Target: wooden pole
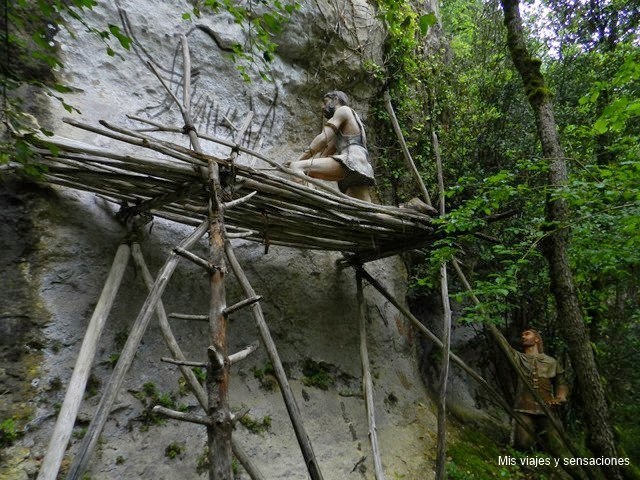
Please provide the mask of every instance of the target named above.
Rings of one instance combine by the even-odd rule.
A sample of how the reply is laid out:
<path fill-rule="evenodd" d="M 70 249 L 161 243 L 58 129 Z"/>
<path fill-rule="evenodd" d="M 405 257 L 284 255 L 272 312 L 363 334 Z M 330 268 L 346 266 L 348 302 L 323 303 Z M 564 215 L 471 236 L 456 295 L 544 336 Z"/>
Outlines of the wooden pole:
<path fill-rule="evenodd" d="M 86 469 L 89 461 L 95 449 L 99 437 L 124 379 L 125 375 L 132 363 L 137 349 L 164 290 L 180 259 L 174 252 L 170 252 L 169 257 L 159 273 L 155 283 L 133 325 L 125 345 L 121 353 L 110 380 L 106 387 L 97 409 L 70 469 L 68 480 L 79 480 Z M 180 247 L 187 248 L 193 245 L 204 235 L 208 227 L 208 222 L 203 222 L 193 233 L 181 242 Z"/>
<path fill-rule="evenodd" d="M 130 257 L 130 249 L 128 245 L 122 243 L 117 251 L 106 281 L 86 331 L 67 390 L 64 401 L 60 410 L 48 448 L 37 478 L 39 480 L 55 480 L 57 476 L 80 407 L 99 341 L 105 324 L 122 281 L 123 276 Z"/>
<path fill-rule="evenodd" d="M 443 308 L 442 343 L 441 369 L 438 398 L 436 474 L 436 480 L 445 480 L 446 474 L 446 397 L 449 369 L 451 325 L 451 310 L 448 290 L 447 265 L 444 261 L 440 267 L 440 276 L 441 298 Z M 438 139 L 435 130 L 432 124 L 431 129 L 434 152 L 436 161 L 439 197 L 439 212 L 442 219 L 445 214 L 445 195 L 443 169 L 440 153 Z"/>
<path fill-rule="evenodd" d="M 427 189 L 412 158 L 405 141 L 391 102 L 389 91 L 385 89 L 384 96 L 385 106 L 388 113 L 395 133 L 400 143 L 402 149 L 406 164 L 413 176 L 426 203 L 431 207 L 431 200 Z"/>
<path fill-rule="evenodd" d="M 161 301 L 159 301 L 156 311 L 159 323 L 164 340 L 173 358 L 179 361 L 185 361 L 185 357 L 173 333 L 164 308 Z M 187 368 L 187 365 L 180 365 L 180 370 L 187 383 L 190 387 L 201 407 L 207 412 L 208 404 L 207 395 L 204 389 L 197 379 L 191 368 Z M 232 447 L 234 454 L 245 469 L 252 480 L 263 480 L 264 477 L 250 457 L 245 453 L 240 445 L 236 445 L 236 443 L 232 437 Z M 132 247 L 132 255 L 142 275 L 144 281 L 150 291 L 153 288 L 154 280 L 150 272 L 138 243 L 134 243 Z"/>
<path fill-rule="evenodd" d="M 366 321 L 366 317 L 364 309 L 364 298 L 362 284 L 362 277 L 358 271 L 356 271 L 358 314 L 360 338 L 360 351 L 363 374 L 362 383 L 366 406 L 369 428 L 369 439 L 371 444 L 374 463 L 375 476 L 376 480 L 385 480 L 385 476 L 378 443 L 373 393 L 373 385 L 370 370 L 367 344 Z"/>
<path fill-rule="evenodd" d="M 441 363 L 441 367 L 439 383 L 437 425 L 437 444 L 436 467 L 436 480 L 444 480 L 446 476 L 446 395 L 449 371 L 451 322 L 451 310 L 448 291 L 447 269 L 447 265 L 444 261 L 440 267 L 440 282 L 443 311 L 442 326 L 443 330 Z"/>
<path fill-rule="evenodd" d="M 260 303 L 256 302 L 251 306 L 252 312 L 268 355 L 272 365 L 289 415 L 309 473 L 312 480 L 323 480 L 310 440 L 304 428 L 303 421 L 292 391 L 287 379 L 284 369 L 265 319 Z M 254 298 L 256 294 L 237 259 L 230 243 L 227 239 L 225 247 L 228 262 L 247 298 Z"/>
<path fill-rule="evenodd" d="M 210 286 L 209 325 L 210 349 L 217 355 L 208 355 L 209 363 L 206 380 L 208 399 L 208 411 L 211 421 L 207 426 L 209 470 L 209 480 L 232 480 L 232 454 L 231 439 L 232 425 L 228 400 L 229 378 L 229 364 L 227 356 L 227 320 L 224 314 L 226 306 L 225 279 L 226 269 L 224 255 L 224 228 L 223 207 L 219 201 L 222 189 L 220 184 L 218 166 L 213 157 L 207 156 L 207 168 L 195 168 L 208 182 L 208 202 Z M 152 64 L 149 66 L 169 93 L 179 108 L 185 123 L 184 130 L 188 135 L 194 152 L 203 155 L 199 139 L 191 117 L 191 67 L 190 54 L 186 35 L 181 35 L 181 41 L 183 57 L 183 98 L 182 102 L 172 93 Z"/>

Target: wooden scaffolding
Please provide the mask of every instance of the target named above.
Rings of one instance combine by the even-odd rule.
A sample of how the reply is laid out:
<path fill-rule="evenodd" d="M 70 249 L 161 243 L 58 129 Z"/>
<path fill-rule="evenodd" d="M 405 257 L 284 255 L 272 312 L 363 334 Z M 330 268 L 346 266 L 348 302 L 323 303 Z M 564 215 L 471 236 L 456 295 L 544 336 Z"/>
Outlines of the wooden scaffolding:
<path fill-rule="evenodd" d="M 356 266 L 403 251 L 428 246 L 435 240 L 431 218 L 415 211 L 361 202 L 329 188 L 326 184 L 294 172 L 258 152 L 243 147 L 243 138 L 253 116 L 249 114 L 231 142 L 196 132 L 191 113 L 190 55 L 186 37 L 182 37 L 183 69 L 182 100 L 174 94 L 153 66 L 149 65 L 183 115 L 184 127 L 178 128 L 135 117 L 129 117 L 143 124 L 143 129 L 127 129 L 101 121 L 99 127 L 66 119 L 67 123 L 126 145 L 130 153 L 95 147 L 59 137 L 30 136 L 32 147 L 45 169 L 44 180 L 49 183 L 93 193 L 120 206 L 119 217 L 130 225 L 144 223 L 155 216 L 197 228 L 173 249 L 155 280 L 149 271 L 138 243 L 120 245 L 101 295 L 88 326 L 38 479 L 56 479 L 76 418 L 102 332 L 130 257 L 134 260 L 150 292 L 135 321 L 68 474 L 68 479 L 80 479 L 87 467 L 105 423 L 151 318 L 156 315 L 172 358 L 163 360 L 176 364 L 203 409 L 204 415 L 183 413 L 156 406 L 153 410 L 168 417 L 203 425 L 207 428 L 210 479 L 229 479 L 232 452 L 254 480 L 264 478 L 256 464 L 231 437 L 232 426 L 243 414 L 231 414 L 228 403 L 229 366 L 257 349 L 257 344 L 231 355 L 227 350 L 226 330 L 228 317 L 241 308 L 250 308 L 276 377 L 311 479 L 318 480 L 323 477 L 260 304 L 260 298 L 253 289 L 235 255 L 231 239 L 240 238 L 262 243 L 266 252 L 270 245 L 343 252 L 342 264 Z M 181 257 L 190 260 L 207 271 L 210 279 L 210 306 L 208 315 L 210 342 L 206 365 L 186 360 L 174 336 L 161 297 Z M 357 275 L 364 388 L 377 478 L 384 478 L 377 442 L 367 350 L 361 278 L 369 275 L 361 268 Z M 228 307 L 225 299 L 225 276 L 229 268 L 238 280 L 246 299 Z M 209 239 L 209 259 L 202 258 L 188 251 L 207 232 Z M 201 142 L 212 142 L 230 151 L 224 158 L 204 153 Z M 182 133 L 189 137 L 190 149 L 152 132 Z M 196 363 L 207 371 L 205 388 L 198 382 L 191 368 Z M 236 162 L 241 153 L 254 157 L 261 167 L 251 167 Z"/>

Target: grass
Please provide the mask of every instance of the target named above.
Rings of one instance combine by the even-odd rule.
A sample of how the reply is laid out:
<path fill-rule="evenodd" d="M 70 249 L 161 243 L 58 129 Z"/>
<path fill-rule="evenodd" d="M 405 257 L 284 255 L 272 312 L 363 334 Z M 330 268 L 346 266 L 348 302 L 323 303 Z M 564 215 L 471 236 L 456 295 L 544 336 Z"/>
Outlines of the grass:
<path fill-rule="evenodd" d="M 257 434 L 261 434 L 265 432 L 270 430 L 272 424 L 272 420 L 270 416 L 266 416 L 261 420 L 257 420 L 253 418 L 248 415 L 244 415 L 239 421 L 245 428 L 252 433 Z"/>
<path fill-rule="evenodd" d="M 336 381 L 334 376 L 331 372 L 332 370 L 332 366 L 325 362 L 316 362 L 313 360 L 308 358 L 304 361 L 302 370 L 303 376 L 302 382 L 306 386 L 318 388 L 323 390 L 327 390 L 331 387 L 334 386 Z"/>
<path fill-rule="evenodd" d="M 174 459 L 181 455 L 184 450 L 185 446 L 184 445 L 177 442 L 172 442 L 172 443 L 168 445 L 165 449 L 165 456 L 171 459 Z"/>

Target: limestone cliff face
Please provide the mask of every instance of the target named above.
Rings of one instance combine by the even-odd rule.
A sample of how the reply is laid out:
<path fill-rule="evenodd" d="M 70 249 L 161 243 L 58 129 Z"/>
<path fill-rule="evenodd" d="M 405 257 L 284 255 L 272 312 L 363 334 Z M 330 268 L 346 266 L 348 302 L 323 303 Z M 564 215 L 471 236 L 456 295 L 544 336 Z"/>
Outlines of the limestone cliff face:
<path fill-rule="evenodd" d="M 323 92 L 336 89 L 348 91 L 366 123 L 368 100 L 378 92 L 363 70 L 363 61 L 380 63 L 384 31 L 372 6 L 363 0 L 306 1 L 283 33 L 267 82 L 250 71 L 253 82 L 244 82 L 227 56 L 231 44 L 247 40 L 242 30 L 223 14 L 185 22 L 180 14 L 192 8 L 187 2 L 123 0 L 101 4 L 88 20 L 93 26 L 126 25 L 138 45 L 132 52 L 108 58 L 103 45 L 79 26 L 75 42 L 62 33 L 58 37 L 65 67 L 62 80 L 78 89 L 66 99 L 83 113 L 75 117 L 90 124 L 102 119 L 130 127 L 139 126 L 124 115 L 148 116 L 165 124 L 182 125 L 178 111 L 143 62 L 154 61 L 169 82 L 179 82 L 178 34 L 187 34 L 191 48 L 194 83 L 193 103 L 199 129 L 228 139 L 250 110 L 256 113 L 245 143 L 281 161 L 296 158 L 321 127 L 320 103 Z M 265 297 L 262 306 L 290 380 L 325 479 L 374 478 L 365 409 L 361 394 L 354 272 L 335 267 L 339 255 L 271 247 L 266 255 L 262 246 L 236 239 L 235 249 L 257 293 Z M 0 253 L 16 285 L 23 285 L 24 301 L 39 308 L 3 308 L 2 321 L 18 322 L 23 313 L 36 325 L 46 323 L 38 344 L 29 346 L 42 356 L 40 368 L 29 376 L 17 371 L 16 380 L 26 389 L 32 414 L 23 438 L 4 455 L 11 459 L 0 473 L 8 478 L 30 478 L 44 452 L 88 321 L 117 247 L 127 234 L 114 218 L 115 207 L 89 194 L 58 189 L 30 194 L 17 215 L 26 222 L 0 232 L 13 246 Z M 152 322 L 125 382 L 89 471 L 90 479 L 177 478 L 205 478 L 197 467 L 207 439 L 203 428 L 169 420 L 155 423 L 147 417 L 152 390 L 191 411 L 199 411 L 193 395 L 183 393 L 177 370 L 159 360 L 168 353 L 156 324 Z M 374 380 L 376 412 L 384 466 L 390 478 L 427 479 L 433 477 L 431 464 L 436 422 L 417 366 L 412 328 L 378 293 L 366 288 L 370 351 Z M 249 416 L 258 423 L 270 418 L 270 427 L 257 433 L 238 425 L 234 435 L 259 464 L 267 478 L 294 480 L 308 477 L 278 388 L 272 389 L 265 351 L 261 349 L 232 369 L 231 406 L 251 408 Z M 75 453 L 84 427 L 91 417 L 127 333 L 147 294 L 139 274 L 130 265 L 103 336 L 75 435 L 67 452 L 70 459 Z M 167 312 L 202 314 L 208 309 L 207 277 L 194 265 L 181 263 L 163 298 Z M 157 219 L 147 227 L 142 247 L 153 272 L 159 269 L 171 248 L 189 233 L 189 228 Z M 176 320 L 171 324 L 188 359 L 204 360 L 208 344 L 205 324 Z M 406 274 L 398 258 L 372 263 L 369 270 L 399 298 L 405 297 Z M 230 351 L 235 351 L 260 338 L 249 313 L 235 315 L 229 329 Z M 61 124 L 61 117 L 69 114 L 53 102 L 49 127 L 57 133 L 86 143 L 113 148 L 113 142 Z M 329 372 L 326 391 L 310 382 L 309 366 Z M 243 298 L 235 280 L 228 274 L 228 304 Z M 165 451 L 172 443 L 182 448 L 172 459 Z M 228 154 L 214 145 L 206 145 L 208 152 Z M 236 478 L 247 478 L 241 468 Z M 195 250 L 205 252 L 204 241 Z M 27 253 L 17 247 L 29 244 Z"/>

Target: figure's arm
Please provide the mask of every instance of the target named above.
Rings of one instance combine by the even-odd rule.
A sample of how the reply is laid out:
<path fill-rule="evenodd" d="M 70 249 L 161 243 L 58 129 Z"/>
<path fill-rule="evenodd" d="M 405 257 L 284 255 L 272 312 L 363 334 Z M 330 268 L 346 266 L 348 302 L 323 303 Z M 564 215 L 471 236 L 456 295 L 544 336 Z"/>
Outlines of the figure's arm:
<path fill-rule="evenodd" d="M 567 385 L 565 382 L 563 373 L 558 373 L 554 379 L 555 393 L 554 403 L 557 404 L 563 403 L 568 400 L 569 390 Z"/>
<path fill-rule="evenodd" d="M 322 132 L 315 137 L 307 149 L 303 153 L 298 160 L 305 160 L 311 158 L 316 154 L 323 151 L 333 140 L 336 134 L 337 128 L 328 122 L 323 128 Z"/>
<path fill-rule="evenodd" d="M 318 153 L 323 152 L 330 154 L 325 149 L 333 144 L 337 133 L 344 125 L 349 118 L 350 111 L 349 107 L 341 106 L 335 112 L 331 119 L 326 122 L 321 133 L 315 137 L 309 146 L 300 157 L 299 160 L 305 160 L 311 158 Z"/>

